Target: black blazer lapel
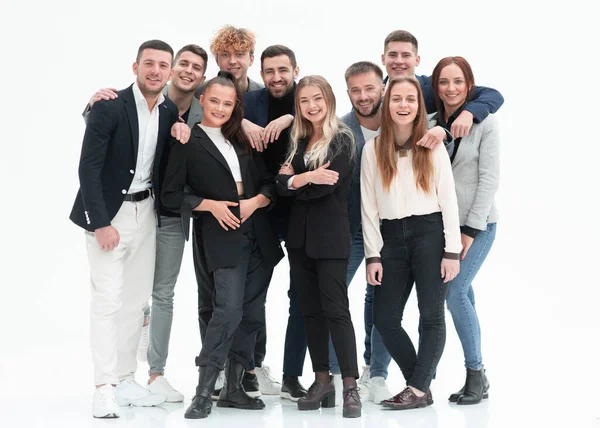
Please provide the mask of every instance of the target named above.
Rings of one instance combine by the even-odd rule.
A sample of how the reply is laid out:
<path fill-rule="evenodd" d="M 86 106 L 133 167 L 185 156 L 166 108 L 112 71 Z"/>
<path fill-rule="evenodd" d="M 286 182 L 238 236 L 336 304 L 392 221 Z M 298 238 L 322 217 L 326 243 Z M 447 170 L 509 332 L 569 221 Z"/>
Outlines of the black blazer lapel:
<path fill-rule="evenodd" d="M 201 146 L 210 154 L 216 159 L 228 170 L 231 175 L 232 173 L 227 162 L 223 156 L 220 151 L 205 132 L 200 126 L 196 125 L 192 131 L 201 139 Z"/>
<path fill-rule="evenodd" d="M 298 174 L 308 171 L 304 161 L 304 156 L 306 148 L 308 144 L 308 139 L 304 139 L 299 141 L 297 150 L 295 155 L 292 161 L 292 165 L 296 174 Z"/>
<path fill-rule="evenodd" d="M 125 103 L 125 108 L 131 130 L 132 140 L 134 151 L 135 162 L 137 162 L 137 156 L 139 145 L 139 125 L 138 120 L 137 109 L 134 96 L 133 94 L 132 85 L 125 90 L 123 95 L 123 99 Z"/>

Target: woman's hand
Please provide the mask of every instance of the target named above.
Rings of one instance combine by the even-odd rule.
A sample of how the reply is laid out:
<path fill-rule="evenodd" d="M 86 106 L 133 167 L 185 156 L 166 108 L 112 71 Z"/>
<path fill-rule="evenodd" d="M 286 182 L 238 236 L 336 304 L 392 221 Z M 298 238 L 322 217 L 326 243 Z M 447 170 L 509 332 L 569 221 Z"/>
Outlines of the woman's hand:
<path fill-rule="evenodd" d="M 461 254 L 461 259 L 459 260 L 464 260 L 471 246 L 475 239 L 463 233 L 461 236 L 462 247 L 463 247 Z"/>
<path fill-rule="evenodd" d="M 237 229 L 240 225 L 240 220 L 230 211 L 229 207 L 236 206 L 239 204 L 235 202 L 225 201 L 220 201 L 210 200 L 209 210 L 214 217 L 216 218 L 223 229 L 228 230 L 228 226 L 232 229 Z"/>
<path fill-rule="evenodd" d="M 444 284 L 454 279 L 458 274 L 460 270 L 460 261 L 451 259 L 443 258 L 441 264 L 441 274 Z"/>
<path fill-rule="evenodd" d="M 240 214 L 241 222 L 244 223 L 255 211 L 259 206 L 255 198 L 245 199 L 240 200 Z"/>
<path fill-rule="evenodd" d="M 336 184 L 339 178 L 339 173 L 336 171 L 326 169 L 331 165 L 329 161 L 320 167 L 312 171 L 307 172 L 308 182 L 310 183 L 326 185 L 332 185 Z"/>
<path fill-rule="evenodd" d="M 368 284 L 375 286 L 377 285 L 381 285 L 383 274 L 383 270 L 382 263 L 370 263 L 366 265 L 366 272 L 367 280 Z"/>
<path fill-rule="evenodd" d="M 289 163 L 286 163 L 281 166 L 279 171 L 278 174 L 285 175 L 294 175 L 295 173 L 293 166 Z"/>

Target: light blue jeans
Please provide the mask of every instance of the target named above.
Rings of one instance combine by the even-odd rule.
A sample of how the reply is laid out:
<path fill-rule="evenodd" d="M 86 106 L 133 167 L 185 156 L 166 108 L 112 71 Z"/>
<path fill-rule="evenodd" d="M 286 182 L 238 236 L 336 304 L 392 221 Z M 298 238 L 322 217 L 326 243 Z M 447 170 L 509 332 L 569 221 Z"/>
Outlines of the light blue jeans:
<path fill-rule="evenodd" d="M 481 351 L 481 334 L 479 321 L 475 308 L 475 302 L 472 282 L 486 258 L 495 239 L 496 233 L 496 223 L 488 224 L 487 230 L 478 232 L 465 258 L 460 264 L 460 272 L 455 279 L 450 282 L 446 299 L 447 305 L 450 312 L 463 349 L 466 367 L 473 370 L 478 370 L 483 367 Z"/>
<path fill-rule="evenodd" d="M 367 365 L 370 365 L 370 376 L 387 378 L 389 365 L 391 360 L 391 356 L 387 350 L 379 333 L 373 324 L 373 295 L 374 287 L 366 283 L 365 305 L 364 307 L 365 345 L 364 360 Z M 360 265 L 364 259 L 364 246 L 362 228 L 360 228 L 353 239 L 347 273 L 347 285 L 349 286 Z M 340 373 L 340 369 L 332 342 L 330 337 L 329 346 L 329 359 L 330 371 L 333 373 Z"/>

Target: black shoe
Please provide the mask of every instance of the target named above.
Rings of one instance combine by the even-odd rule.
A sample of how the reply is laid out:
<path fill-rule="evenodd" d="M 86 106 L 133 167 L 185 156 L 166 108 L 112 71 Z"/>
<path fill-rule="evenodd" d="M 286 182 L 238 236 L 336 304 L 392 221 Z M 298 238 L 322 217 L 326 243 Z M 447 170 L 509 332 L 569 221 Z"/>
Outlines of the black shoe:
<path fill-rule="evenodd" d="M 256 375 L 251 373 L 245 372 L 242 382 L 242 385 L 247 394 L 252 397 L 260 397 L 261 395 L 259 388 L 259 383 Z"/>
<path fill-rule="evenodd" d="M 282 386 L 280 394 L 280 397 L 286 399 L 296 402 L 307 395 L 307 391 L 300 383 L 298 377 L 294 376 L 288 376 L 283 378 Z"/>
<path fill-rule="evenodd" d="M 480 370 L 472 370 L 467 367 L 467 374 L 463 394 L 459 396 L 456 403 L 459 405 L 465 405 L 478 404 L 484 398 L 488 398 L 489 383 L 485 373 L 485 369 L 481 368 Z"/>
<path fill-rule="evenodd" d="M 197 419 L 206 418 L 211 413 L 212 403 L 210 397 L 214 389 L 214 386 L 219 373 L 219 369 L 211 366 L 204 366 L 199 368 L 199 381 L 196 390 L 196 394 L 193 399 L 191 404 L 186 411 L 184 415 L 185 419 Z"/>
<path fill-rule="evenodd" d="M 230 358 L 225 367 L 225 382 L 220 394 L 217 403 L 217 407 L 230 407 L 234 408 L 256 410 L 265 408 L 264 402 L 258 398 L 251 397 L 245 390 L 242 381 L 246 372 L 242 364 Z M 256 379 L 256 375 L 252 376 Z"/>
<path fill-rule="evenodd" d="M 215 389 L 211 395 L 211 399 L 216 401 L 217 400 L 218 400 L 220 393 L 222 389 L 223 388 L 218 388 L 220 389 Z"/>

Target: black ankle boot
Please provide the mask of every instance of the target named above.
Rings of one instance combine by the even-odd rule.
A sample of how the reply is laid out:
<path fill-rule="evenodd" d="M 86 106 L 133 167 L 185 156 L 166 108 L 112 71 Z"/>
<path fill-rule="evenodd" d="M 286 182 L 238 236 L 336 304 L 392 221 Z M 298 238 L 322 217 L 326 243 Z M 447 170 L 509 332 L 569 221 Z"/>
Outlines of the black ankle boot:
<path fill-rule="evenodd" d="M 485 373 L 485 369 L 481 368 L 480 370 L 474 370 L 467 368 L 467 375 L 463 393 L 457 399 L 457 405 L 464 405 L 477 404 L 484 398 L 488 398 L 489 383 Z"/>
<path fill-rule="evenodd" d="M 246 393 L 242 385 L 242 381 L 245 373 L 245 369 L 242 364 L 232 359 L 228 359 L 225 368 L 225 382 L 220 394 L 217 403 L 217 407 L 231 407 L 235 408 L 256 410 L 265 408 L 264 402 L 258 398 L 253 398 Z"/>
<path fill-rule="evenodd" d="M 206 418 L 211 413 L 212 403 L 210 396 L 212 394 L 219 372 L 218 368 L 210 366 L 199 367 L 199 381 L 196 390 L 196 394 L 193 399 L 191 404 L 185 412 L 184 417 L 188 419 L 197 419 Z"/>

